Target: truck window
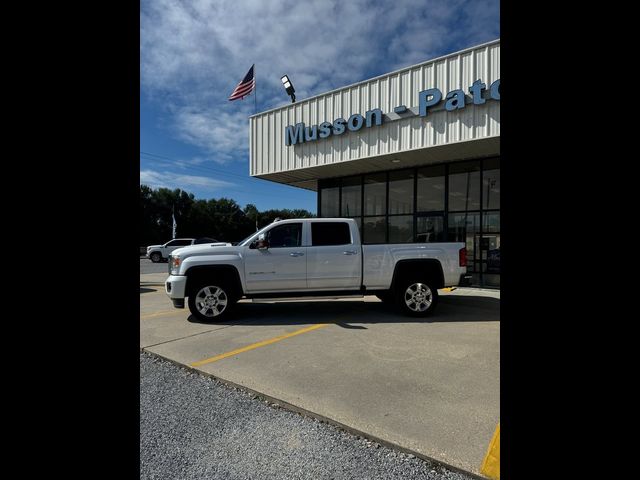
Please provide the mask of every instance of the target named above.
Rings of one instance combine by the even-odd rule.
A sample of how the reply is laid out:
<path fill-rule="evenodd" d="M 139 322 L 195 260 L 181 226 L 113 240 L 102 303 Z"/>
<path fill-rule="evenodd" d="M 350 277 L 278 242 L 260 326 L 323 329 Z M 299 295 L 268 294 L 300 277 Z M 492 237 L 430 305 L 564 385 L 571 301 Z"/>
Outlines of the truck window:
<path fill-rule="evenodd" d="M 302 229 L 302 223 L 292 223 L 273 227 L 267 234 L 266 238 L 269 242 L 269 248 L 279 248 L 298 247 L 301 245 Z"/>
<path fill-rule="evenodd" d="M 168 243 L 167 246 L 184 246 L 191 245 L 191 240 L 189 239 L 183 239 L 179 240 L 174 240 Z"/>
<path fill-rule="evenodd" d="M 311 226 L 312 232 L 312 246 L 346 245 L 352 243 L 351 239 L 351 235 L 348 222 L 312 222 Z"/>

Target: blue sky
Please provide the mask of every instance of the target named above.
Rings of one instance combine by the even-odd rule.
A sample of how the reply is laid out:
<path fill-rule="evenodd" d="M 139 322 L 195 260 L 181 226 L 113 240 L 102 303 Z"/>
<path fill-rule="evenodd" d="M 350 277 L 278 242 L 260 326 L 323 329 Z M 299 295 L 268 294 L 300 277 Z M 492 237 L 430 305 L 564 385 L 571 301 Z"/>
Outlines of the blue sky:
<path fill-rule="evenodd" d="M 205 0 L 197 1 L 143 0 L 141 4 L 140 87 L 140 182 L 153 187 L 181 188 L 202 199 L 225 197 L 235 199 L 242 207 L 251 202 L 261 210 L 273 208 L 303 208 L 316 212 L 316 193 L 249 177 L 248 116 L 254 113 L 254 95 L 241 100 L 228 102 L 229 95 L 255 62 L 258 112 L 290 103 L 279 77 L 288 73 L 296 89 L 296 101 L 500 37 L 499 1 L 423 0 L 370 1 L 362 0 L 327 0 L 302 2 L 298 0 Z"/>

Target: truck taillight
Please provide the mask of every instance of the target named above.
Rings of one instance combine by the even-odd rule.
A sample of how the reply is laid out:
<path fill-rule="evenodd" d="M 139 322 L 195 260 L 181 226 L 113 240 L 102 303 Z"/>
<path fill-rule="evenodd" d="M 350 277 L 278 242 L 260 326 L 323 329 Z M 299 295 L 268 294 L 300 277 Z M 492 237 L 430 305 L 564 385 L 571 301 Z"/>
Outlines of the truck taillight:
<path fill-rule="evenodd" d="M 459 266 L 461 267 L 465 267 L 467 266 L 467 262 L 466 247 L 464 247 L 459 250 Z"/>

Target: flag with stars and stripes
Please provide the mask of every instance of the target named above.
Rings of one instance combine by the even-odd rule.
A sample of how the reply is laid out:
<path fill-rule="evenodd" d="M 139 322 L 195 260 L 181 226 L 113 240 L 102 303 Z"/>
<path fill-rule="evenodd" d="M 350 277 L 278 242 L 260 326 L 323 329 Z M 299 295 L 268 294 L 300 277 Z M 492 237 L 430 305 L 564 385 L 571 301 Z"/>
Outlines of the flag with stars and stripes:
<path fill-rule="evenodd" d="M 252 66 L 241 82 L 237 85 L 228 100 L 231 101 L 243 98 L 251 93 L 255 89 L 254 66 L 256 65 L 252 65 Z"/>

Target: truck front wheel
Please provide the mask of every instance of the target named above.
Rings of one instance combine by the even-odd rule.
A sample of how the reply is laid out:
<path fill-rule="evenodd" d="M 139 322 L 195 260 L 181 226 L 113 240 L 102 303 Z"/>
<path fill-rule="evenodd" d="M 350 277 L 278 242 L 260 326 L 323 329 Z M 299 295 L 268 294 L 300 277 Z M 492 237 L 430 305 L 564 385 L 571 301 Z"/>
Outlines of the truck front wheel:
<path fill-rule="evenodd" d="M 162 257 L 160 253 L 159 252 L 155 252 L 150 255 L 150 258 L 153 263 L 157 263 L 161 261 L 162 259 Z"/>
<path fill-rule="evenodd" d="M 430 286 L 425 280 L 413 279 L 402 281 L 397 290 L 396 302 L 400 310 L 406 315 L 416 317 L 425 317 L 431 314 L 435 310 L 438 300 L 438 294 L 437 289 Z"/>
<path fill-rule="evenodd" d="M 197 285 L 188 296 L 188 305 L 191 312 L 198 320 L 205 322 L 218 322 L 224 320 L 235 302 L 235 300 L 229 288 L 223 284 L 214 281 L 212 282 L 204 282 Z"/>

